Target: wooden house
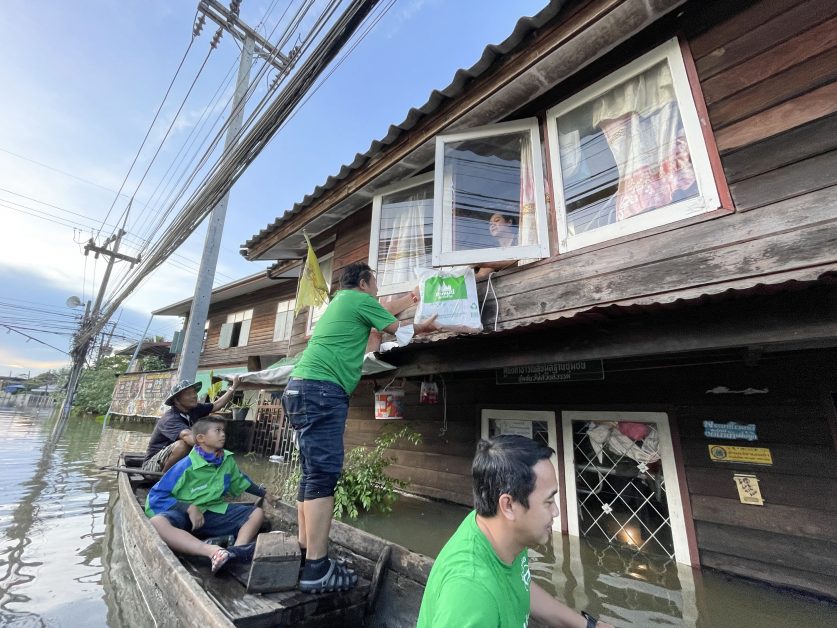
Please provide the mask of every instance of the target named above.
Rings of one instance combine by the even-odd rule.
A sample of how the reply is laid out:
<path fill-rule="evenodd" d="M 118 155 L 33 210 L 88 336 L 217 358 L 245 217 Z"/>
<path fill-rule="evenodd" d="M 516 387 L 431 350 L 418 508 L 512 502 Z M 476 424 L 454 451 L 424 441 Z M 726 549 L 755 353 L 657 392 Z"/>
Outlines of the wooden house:
<path fill-rule="evenodd" d="M 837 320 L 837 3 L 832 0 L 591 0 L 553 2 L 534 17 L 520 19 L 509 38 L 493 47 L 363 153 L 242 246 L 248 260 L 275 260 L 274 275 L 298 266 L 305 251 L 303 228 L 312 238 L 332 282 L 347 263 L 366 259 L 377 271 L 381 295 L 402 293 L 415 283 L 408 272 L 413 266 L 490 265 L 501 268 L 480 285 L 484 332 L 468 336 L 441 333 L 385 354 L 407 380 L 403 422 L 424 434 L 420 446 L 401 445 L 393 473 L 409 480 L 415 493 L 470 504 L 470 462 L 478 437 L 511 432 L 532 435 L 555 448 L 561 517 L 555 523 L 563 533 L 620 542 L 677 560 L 836 598 L 837 422 L 835 415 Z M 369 444 L 388 422 L 373 419 L 373 380 L 364 380 L 352 398 L 345 445 Z M 251 340 L 278 356 L 270 337 L 276 305 L 253 303 Z M 303 349 L 318 312 L 305 312 L 294 320 L 287 354 Z M 440 388 L 439 404 L 422 405 L 418 395 L 423 381 Z M 205 363 L 214 359 L 217 333 L 213 314 Z M 509 234 L 503 242 L 490 222 L 496 213 Z M 245 304 L 215 310 L 223 318 Z M 293 296 L 277 286 L 274 300 Z"/>

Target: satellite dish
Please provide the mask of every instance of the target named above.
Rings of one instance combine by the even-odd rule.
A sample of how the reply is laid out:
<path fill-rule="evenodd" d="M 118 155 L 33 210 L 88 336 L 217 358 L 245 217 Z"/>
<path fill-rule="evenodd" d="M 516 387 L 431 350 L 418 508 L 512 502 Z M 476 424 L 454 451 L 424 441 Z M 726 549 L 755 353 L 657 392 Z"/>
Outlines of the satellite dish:
<path fill-rule="evenodd" d="M 77 307 L 81 305 L 81 300 L 76 296 L 71 296 L 66 300 L 66 304 L 68 308 L 73 308 Z"/>

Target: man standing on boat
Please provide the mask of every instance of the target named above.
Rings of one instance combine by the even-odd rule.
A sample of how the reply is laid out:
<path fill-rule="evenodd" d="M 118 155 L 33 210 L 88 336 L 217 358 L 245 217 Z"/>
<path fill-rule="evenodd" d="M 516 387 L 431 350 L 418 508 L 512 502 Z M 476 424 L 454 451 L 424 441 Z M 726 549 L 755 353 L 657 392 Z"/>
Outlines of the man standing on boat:
<path fill-rule="evenodd" d="M 300 455 L 302 474 L 297 499 L 300 545 L 305 561 L 299 584 L 300 591 L 311 592 L 349 590 L 357 584 L 357 575 L 341 563 L 327 557 L 327 546 L 334 505 L 334 491 L 342 469 L 344 456 L 343 435 L 348 411 L 349 397 L 359 382 L 364 353 L 372 328 L 394 334 L 401 344 L 407 344 L 413 335 L 439 330 L 434 317 L 422 324 L 401 325 L 394 315 L 377 301 L 377 279 L 371 268 L 362 261 L 347 265 L 341 277 L 340 287 L 317 324 L 303 355 L 295 367 L 282 398 L 285 415 L 294 428 Z M 394 301 L 390 306 L 397 311 Z"/>
<path fill-rule="evenodd" d="M 472 467 L 475 512 L 469 514 L 439 554 L 430 573 L 419 613 L 418 628 L 497 626 L 508 628 L 527 627 L 530 614 L 545 625 L 573 628 L 614 628 L 609 624 L 598 620 L 585 612 L 580 614 L 559 602 L 532 580 L 528 562 L 528 548 L 546 543 L 552 532 L 552 521 L 559 514 L 554 500 L 558 490 L 555 469 L 550 460 L 554 450 L 525 437 L 516 435 L 503 435 L 491 440 L 480 440 Z"/>
<path fill-rule="evenodd" d="M 232 383 L 227 390 L 213 403 L 199 403 L 197 396 L 203 383 L 183 380 L 175 384 L 165 402 L 170 408 L 157 422 L 150 438 L 142 469 L 148 471 L 165 472 L 180 460 L 188 455 L 195 443 L 191 428 L 196 421 L 222 409 L 231 399 L 239 384 L 239 376 L 234 376 Z"/>

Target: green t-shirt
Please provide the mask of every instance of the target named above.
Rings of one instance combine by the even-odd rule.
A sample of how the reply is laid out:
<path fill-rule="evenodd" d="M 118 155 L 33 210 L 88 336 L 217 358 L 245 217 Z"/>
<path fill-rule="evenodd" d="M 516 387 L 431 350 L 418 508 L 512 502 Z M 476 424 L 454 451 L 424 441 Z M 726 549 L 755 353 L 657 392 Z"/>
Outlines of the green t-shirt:
<path fill-rule="evenodd" d="M 523 550 L 510 565 L 504 564 L 496 554 L 489 541 L 477 526 L 475 512 L 471 512 L 439 553 L 430 573 L 422 601 L 417 628 L 453 628 L 480 627 L 523 628 L 528 625 L 530 606 L 530 574 L 527 551 Z"/>
<path fill-rule="evenodd" d="M 305 379 L 330 381 L 339 384 L 349 395 L 353 392 L 361 376 L 361 367 L 371 328 L 382 330 L 398 320 L 374 298 L 363 292 L 351 289 L 338 291 L 317 323 L 313 334 L 300 360 L 293 369 L 292 376 Z"/>

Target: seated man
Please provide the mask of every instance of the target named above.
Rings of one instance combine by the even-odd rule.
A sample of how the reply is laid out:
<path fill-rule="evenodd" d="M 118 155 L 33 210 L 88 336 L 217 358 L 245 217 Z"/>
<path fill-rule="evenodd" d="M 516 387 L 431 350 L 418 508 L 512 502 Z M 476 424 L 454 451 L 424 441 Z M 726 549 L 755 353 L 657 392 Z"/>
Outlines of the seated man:
<path fill-rule="evenodd" d="M 252 557 L 252 546 L 244 547 L 256 537 L 264 518 L 264 510 L 253 505 L 224 502 L 224 496 L 237 497 L 245 491 L 265 498 L 265 490 L 240 471 L 231 452 L 223 448 L 225 442 L 224 421 L 208 418 L 197 421 L 192 429 L 196 444 L 188 456 L 172 467 L 150 491 L 146 501 L 146 513 L 162 539 L 173 551 L 210 557 L 213 574 L 232 557 L 239 558 Z M 228 535 L 235 537 L 233 546 L 226 549 L 214 543 L 204 543 L 199 538 L 223 537 Z"/>
<path fill-rule="evenodd" d="M 491 440 L 480 440 L 472 468 L 475 512 L 470 513 L 441 551 L 430 573 L 419 613 L 418 628 L 469 627 L 496 626 L 517 628 L 528 625 L 529 615 L 546 625 L 585 628 L 612 628 L 609 623 L 599 622 L 585 613 L 579 614 L 559 602 L 531 580 L 527 549 L 547 542 L 551 533 L 552 521 L 559 513 L 554 499 L 558 489 L 555 470 L 550 460 L 553 450 L 523 436 L 503 435 Z"/>
<path fill-rule="evenodd" d="M 197 395 L 202 386 L 201 382 L 192 383 L 188 380 L 183 380 L 174 386 L 164 404 L 172 407 L 158 420 L 150 438 L 142 469 L 147 471 L 166 472 L 177 462 L 187 455 L 195 443 L 190 429 L 195 421 L 222 409 L 232 397 L 239 384 L 239 377 L 235 376 L 229 389 L 213 403 L 198 404 Z"/>

